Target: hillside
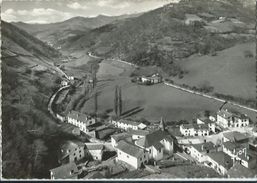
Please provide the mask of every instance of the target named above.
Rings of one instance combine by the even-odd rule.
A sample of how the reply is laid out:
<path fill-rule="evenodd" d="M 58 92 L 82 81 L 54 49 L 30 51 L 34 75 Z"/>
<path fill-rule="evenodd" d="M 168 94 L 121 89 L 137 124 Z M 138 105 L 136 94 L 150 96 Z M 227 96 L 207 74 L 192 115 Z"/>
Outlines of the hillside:
<path fill-rule="evenodd" d="M 242 5 L 239 1 L 230 1 L 188 0 L 183 0 L 178 4 L 173 5 L 171 4 L 146 13 L 138 17 L 127 19 L 121 22 L 120 21 L 103 26 L 90 31 L 83 35 L 79 35 L 69 39 L 62 46 L 72 52 L 72 50 L 83 50 L 88 47 L 97 54 L 109 57 L 117 57 L 142 66 L 155 65 L 162 67 L 167 72 L 171 75 L 183 74 L 183 71 L 175 64 L 176 60 L 184 58 L 197 53 L 204 55 L 210 54 L 214 56 L 216 52 L 233 46 L 238 43 L 246 42 L 252 39 L 253 35 L 254 21 L 254 11 Z M 184 23 L 195 16 L 201 17 L 201 22 L 191 23 L 188 25 Z"/>
<path fill-rule="evenodd" d="M 97 28 L 115 21 L 125 19 L 130 17 L 139 16 L 136 14 L 133 15 L 129 15 L 113 16 L 98 15 L 100 16 L 90 18 L 82 17 L 75 17 L 62 22 L 53 23 L 49 24 L 29 24 L 21 22 L 13 23 L 16 26 L 28 32 L 39 39 L 43 41 L 48 43 L 50 45 L 56 46 L 60 42 L 65 39 L 78 35 L 85 34 L 91 29 Z"/>
<path fill-rule="evenodd" d="M 2 174 L 4 178 L 49 178 L 49 169 L 58 165 L 56 152 L 61 139 L 67 138 L 58 130 L 55 120 L 49 114 L 47 110 L 47 105 L 49 98 L 58 86 L 56 81 L 60 79 L 53 69 L 52 64 L 58 57 L 59 53 L 32 36 L 16 27 L 8 23 L 2 22 L 2 47 L 1 51 L 2 59 L 1 67 L 2 69 Z"/>

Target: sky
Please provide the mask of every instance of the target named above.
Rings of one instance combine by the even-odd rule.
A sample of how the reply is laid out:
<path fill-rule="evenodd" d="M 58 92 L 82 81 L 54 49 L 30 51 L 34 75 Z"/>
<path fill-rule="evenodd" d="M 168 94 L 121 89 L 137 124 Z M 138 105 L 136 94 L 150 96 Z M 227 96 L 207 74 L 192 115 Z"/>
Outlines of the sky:
<path fill-rule="evenodd" d="M 4 21 L 11 22 L 16 22 L 21 21 L 27 23 L 49 23 L 60 22 L 77 16 L 88 17 L 94 17 L 100 15 L 112 16 L 116 16 L 124 14 L 131 14 L 143 12 L 155 9 L 169 3 L 179 1 L 177 0 L 3 0 L 1 8 L 1 17 Z"/>

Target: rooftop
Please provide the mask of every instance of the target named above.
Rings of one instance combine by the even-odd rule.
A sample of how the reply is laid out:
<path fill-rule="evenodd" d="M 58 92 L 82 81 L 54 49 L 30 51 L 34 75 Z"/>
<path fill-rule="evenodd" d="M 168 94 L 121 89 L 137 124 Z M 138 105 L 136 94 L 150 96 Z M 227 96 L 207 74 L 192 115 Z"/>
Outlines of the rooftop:
<path fill-rule="evenodd" d="M 127 133 L 118 133 L 120 134 L 112 135 L 111 138 L 112 138 L 116 141 L 124 140 L 125 139 L 129 137 L 131 137 L 131 135 Z"/>
<path fill-rule="evenodd" d="M 191 129 L 200 130 L 208 130 L 209 128 L 207 124 L 183 124 L 183 126 L 182 124 L 183 128 Z"/>
<path fill-rule="evenodd" d="M 88 123 L 88 120 L 92 119 L 92 117 L 82 113 L 81 113 L 73 110 L 69 112 L 67 116 L 68 117 L 73 119 L 77 119 L 75 120 L 83 122 L 85 123 Z"/>
<path fill-rule="evenodd" d="M 192 147 L 193 147 L 200 152 L 202 152 L 216 149 L 215 144 L 214 144 L 211 142 L 205 142 L 207 143 L 193 144 L 192 143 Z"/>
<path fill-rule="evenodd" d="M 105 147 L 101 144 L 88 144 L 86 145 L 88 150 L 103 150 L 104 148 Z"/>
<path fill-rule="evenodd" d="M 220 165 L 227 169 L 227 170 L 230 169 L 233 163 L 233 161 L 230 156 L 221 151 L 220 152 L 216 152 L 210 153 L 208 155 L 212 160 L 216 162 Z"/>
<path fill-rule="evenodd" d="M 223 133 L 223 136 L 231 141 L 237 141 L 237 142 L 249 139 L 246 135 L 237 131 L 231 131 L 233 132 L 229 132 Z"/>
<path fill-rule="evenodd" d="M 235 163 L 233 167 L 229 170 L 227 174 L 228 174 L 230 178 L 241 178 L 243 177 L 248 178 L 252 178 L 257 176 L 257 170 L 255 169 L 250 169 L 243 166 L 239 163 Z"/>
<path fill-rule="evenodd" d="M 156 130 L 158 131 L 150 132 L 152 133 L 148 134 L 144 137 L 137 140 L 137 144 L 140 146 L 145 147 L 150 147 L 156 144 L 157 142 L 158 144 L 161 140 L 165 139 L 170 142 L 173 142 L 173 139 L 168 132 L 160 130 Z"/>
<path fill-rule="evenodd" d="M 137 126 L 141 123 L 130 120 L 122 119 L 118 121 L 118 122 L 130 125 Z"/>
<path fill-rule="evenodd" d="M 217 113 L 217 115 L 221 116 L 227 119 L 231 117 L 236 117 L 241 119 L 245 119 L 248 117 L 244 114 L 242 114 L 236 111 L 229 111 L 226 109 L 224 110 L 223 108 L 221 111 L 220 109 Z"/>
<path fill-rule="evenodd" d="M 66 179 L 74 177 L 78 172 L 78 170 L 76 165 L 73 161 L 72 163 L 66 164 L 50 170 L 52 172 L 55 179 Z"/>
<path fill-rule="evenodd" d="M 127 132 L 132 135 L 136 135 L 145 136 L 150 133 L 148 130 L 135 130 L 131 129 Z"/>
<path fill-rule="evenodd" d="M 247 143 L 241 144 L 229 141 L 227 142 L 225 142 L 223 143 L 224 147 L 225 147 L 231 151 L 234 151 L 235 149 L 235 153 L 236 153 L 244 148 L 247 148 L 248 146 L 248 144 Z"/>
<path fill-rule="evenodd" d="M 118 141 L 118 144 L 116 148 L 134 157 L 140 157 L 143 153 L 144 155 L 144 149 L 138 147 L 134 145 L 123 140 L 122 139 L 119 143 Z"/>

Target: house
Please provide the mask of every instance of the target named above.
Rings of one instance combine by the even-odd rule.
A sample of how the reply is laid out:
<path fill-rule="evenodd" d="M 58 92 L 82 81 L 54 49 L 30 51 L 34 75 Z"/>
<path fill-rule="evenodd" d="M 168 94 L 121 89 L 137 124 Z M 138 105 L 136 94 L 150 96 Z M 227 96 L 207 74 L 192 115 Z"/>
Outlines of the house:
<path fill-rule="evenodd" d="M 161 83 L 162 81 L 162 77 L 157 73 L 155 74 L 154 74 L 151 76 L 142 76 L 137 79 L 142 82 L 144 84 L 154 84 Z"/>
<path fill-rule="evenodd" d="M 111 120 L 111 123 L 115 125 L 115 127 L 126 130 L 127 131 L 129 129 L 138 130 L 139 128 L 140 123 L 138 122 L 133 121 L 131 120 L 121 119 L 117 121 Z"/>
<path fill-rule="evenodd" d="M 80 135 L 80 131 L 79 127 L 77 127 L 71 124 L 67 123 L 63 123 L 60 127 L 60 129 L 64 132 L 68 134 L 73 134 L 71 135 L 79 136 Z"/>
<path fill-rule="evenodd" d="M 67 163 L 74 162 L 78 161 L 84 158 L 85 156 L 85 147 L 84 143 L 77 141 L 67 141 L 61 145 L 60 150 L 59 158 L 59 162 L 63 164 Z"/>
<path fill-rule="evenodd" d="M 233 132 L 229 132 L 223 133 L 223 142 L 227 142 L 227 141 L 239 143 L 245 143 L 249 141 L 249 137 L 244 134 L 237 131 L 231 131 Z"/>
<path fill-rule="evenodd" d="M 182 135 L 187 136 L 208 136 L 210 132 L 210 128 L 208 124 L 183 124 L 181 125 L 180 126 L 180 131 Z"/>
<path fill-rule="evenodd" d="M 68 84 L 68 81 L 64 80 L 62 81 L 61 82 L 61 86 L 68 86 L 69 82 Z"/>
<path fill-rule="evenodd" d="M 205 163 L 206 163 L 206 165 L 212 168 L 217 172 L 222 175 L 226 175 L 228 171 L 233 165 L 233 161 L 230 156 L 225 153 L 221 151 L 219 152 L 213 152 L 208 154 L 206 159 L 207 159 Z"/>
<path fill-rule="evenodd" d="M 96 122 L 95 118 L 92 117 L 82 113 L 80 113 L 76 111 L 70 111 L 67 116 L 67 122 L 76 126 L 80 128 L 80 130 L 84 132 L 85 133 L 89 132 L 88 131 L 87 127 L 96 123 Z"/>
<path fill-rule="evenodd" d="M 257 137 L 250 139 L 249 144 L 249 149 L 250 149 L 257 152 Z"/>
<path fill-rule="evenodd" d="M 229 169 L 227 173 L 229 179 L 230 178 L 252 178 L 257 177 L 257 169 L 250 169 L 243 166 L 239 163 L 235 163 L 231 169 Z"/>
<path fill-rule="evenodd" d="M 127 131 L 129 132 L 128 133 L 131 135 L 133 140 L 137 140 L 144 137 L 151 132 L 147 131 L 149 130 L 135 130 L 131 129 Z"/>
<path fill-rule="evenodd" d="M 217 112 L 217 124 L 224 128 L 233 127 L 245 127 L 249 125 L 249 119 L 245 114 L 241 114 L 237 112 L 229 112 L 227 109 L 225 110 L 222 109 Z"/>
<path fill-rule="evenodd" d="M 162 130 L 158 130 L 148 134 L 144 137 L 139 139 L 136 141 L 135 142 L 136 145 L 144 149 L 148 152 L 149 156 L 149 159 L 153 159 L 157 161 L 162 159 L 163 157 L 164 152 L 168 153 L 169 155 L 173 154 L 174 146 L 174 140 L 167 131 Z"/>
<path fill-rule="evenodd" d="M 186 15 L 185 24 L 188 25 L 193 25 L 197 22 L 203 22 L 203 19 L 198 16 L 194 14 L 186 14 L 185 17 Z"/>
<path fill-rule="evenodd" d="M 88 144 L 86 145 L 89 152 L 94 160 L 98 160 L 101 161 L 102 159 L 104 146 L 101 144 Z"/>
<path fill-rule="evenodd" d="M 69 163 L 58 167 L 50 170 L 50 175 L 51 179 L 77 179 L 79 174 L 79 171 L 75 163 L 73 162 L 71 163 Z"/>
<path fill-rule="evenodd" d="M 130 165 L 134 168 L 137 169 L 141 168 L 144 164 L 148 162 L 149 158 L 148 157 L 148 153 L 144 149 L 134 145 L 134 144 L 126 142 L 127 141 L 122 140 L 120 142 L 119 140 L 117 147 L 116 146 L 117 152 L 117 156 L 116 160 L 124 162 Z"/>
<path fill-rule="evenodd" d="M 128 142 L 132 142 L 132 138 L 131 134 L 125 133 L 119 133 L 121 134 L 116 134 L 111 136 L 111 139 L 112 147 L 116 147 L 117 146 L 119 141 L 124 140 Z"/>
<path fill-rule="evenodd" d="M 214 133 L 215 131 L 216 126 L 215 121 L 211 120 L 212 118 L 211 119 L 207 118 L 197 118 L 197 124 L 201 124 L 200 125 L 204 124 L 208 125 L 209 130 Z"/>
<path fill-rule="evenodd" d="M 188 149 L 190 153 L 191 156 L 199 162 L 201 163 L 207 160 L 207 156 L 206 155 L 213 152 L 216 152 L 217 150 L 216 145 L 211 142 L 205 142 L 207 143 L 193 144 L 188 148 Z"/>

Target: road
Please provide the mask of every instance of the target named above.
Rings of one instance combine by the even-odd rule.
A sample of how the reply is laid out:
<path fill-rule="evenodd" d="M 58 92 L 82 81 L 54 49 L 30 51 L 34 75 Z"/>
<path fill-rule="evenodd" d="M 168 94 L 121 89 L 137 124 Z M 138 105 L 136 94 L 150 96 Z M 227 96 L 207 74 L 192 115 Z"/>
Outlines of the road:
<path fill-rule="evenodd" d="M 220 102 L 224 102 L 222 103 L 227 102 L 229 104 L 243 108 L 254 112 L 257 112 L 257 109 L 251 108 L 237 103 L 229 101 L 223 100 L 225 99 L 220 99 L 216 97 L 202 93 L 198 92 L 185 88 L 175 85 L 170 83 L 164 82 L 165 85 L 181 90 L 186 92 L 201 96 L 207 98 L 215 100 Z"/>

